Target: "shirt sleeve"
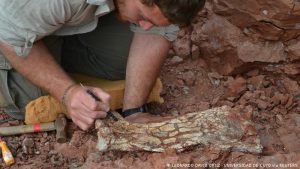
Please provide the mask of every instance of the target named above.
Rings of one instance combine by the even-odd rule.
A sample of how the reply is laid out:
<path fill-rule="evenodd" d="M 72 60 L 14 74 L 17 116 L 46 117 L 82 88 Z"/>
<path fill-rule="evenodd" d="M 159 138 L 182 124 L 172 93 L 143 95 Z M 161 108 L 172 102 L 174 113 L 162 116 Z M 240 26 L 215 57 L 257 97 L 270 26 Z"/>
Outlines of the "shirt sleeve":
<path fill-rule="evenodd" d="M 33 43 L 38 40 L 45 36 L 49 35 L 59 29 L 71 16 L 71 8 L 67 0 L 4 0 L 0 0 L 0 40 L 5 43 L 13 47 L 17 55 L 25 57 L 30 53 Z"/>
<path fill-rule="evenodd" d="M 174 25 L 172 25 L 165 27 L 153 27 L 149 30 L 146 31 L 142 29 L 142 28 L 135 24 L 131 24 L 130 27 L 131 31 L 140 33 L 151 34 L 157 34 L 162 36 L 168 40 L 169 41 L 173 41 L 177 39 L 177 35 L 179 31 L 180 30 L 178 26 Z"/>

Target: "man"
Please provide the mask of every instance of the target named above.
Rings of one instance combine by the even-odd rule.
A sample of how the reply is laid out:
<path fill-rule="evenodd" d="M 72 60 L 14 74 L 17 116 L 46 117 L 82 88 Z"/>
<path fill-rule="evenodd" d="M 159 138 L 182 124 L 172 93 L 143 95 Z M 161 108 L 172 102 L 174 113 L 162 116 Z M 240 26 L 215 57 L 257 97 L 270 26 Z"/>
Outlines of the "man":
<path fill-rule="evenodd" d="M 105 117 L 108 110 L 110 96 L 99 88 L 87 87 L 103 102 L 98 102 L 85 92 L 86 91 L 72 80 L 65 71 L 83 73 L 98 77 L 112 79 L 124 79 L 126 63 L 127 61 L 125 91 L 123 109 L 127 120 L 136 122 L 143 121 L 149 115 L 142 113 L 138 113 L 141 109 L 137 109 L 145 103 L 157 77 L 162 64 L 170 47 L 170 42 L 176 38 L 177 27 L 170 24 L 187 25 L 191 20 L 204 5 L 205 0 L 107 0 L 0 0 L 0 49 L 1 53 L 0 58 L 0 106 L 11 116 L 18 119 L 22 119 L 25 105 L 30 101 L 42 95 L 46 92 L 64 103 L 72 119 L 81 129 L 86 130 L 92 125 L 95 119 Z M 131 29 L 134 34 L 127 30 L 127 24 L 119 22 L 115 19 L 111 11 L 116 11 L 120 20 L 132 23 Z"/>

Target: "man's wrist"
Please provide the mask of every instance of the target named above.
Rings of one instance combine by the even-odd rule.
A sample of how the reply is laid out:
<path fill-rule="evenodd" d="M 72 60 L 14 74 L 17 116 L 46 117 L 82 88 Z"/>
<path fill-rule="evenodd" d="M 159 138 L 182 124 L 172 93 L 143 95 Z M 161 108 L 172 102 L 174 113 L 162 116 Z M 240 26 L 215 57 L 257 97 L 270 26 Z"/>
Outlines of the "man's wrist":
<path fill-rule="evenodd" d="M 75 87 L 77 84 L 78 83 L 72 83 L 74 84 L 70 84 L 64 91 L 61 99 L 62 104 L 66 105 L 66 102 L 67 96 L 71 89 Z"/>

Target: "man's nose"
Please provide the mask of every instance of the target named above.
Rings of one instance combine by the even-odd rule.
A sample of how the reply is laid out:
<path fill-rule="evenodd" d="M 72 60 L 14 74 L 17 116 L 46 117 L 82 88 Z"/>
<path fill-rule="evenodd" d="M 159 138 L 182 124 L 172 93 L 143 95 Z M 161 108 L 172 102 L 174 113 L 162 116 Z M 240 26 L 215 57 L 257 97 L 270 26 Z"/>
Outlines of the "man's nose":
<path fill-rule="evenodd" d="M 147 30 L 151 29 L 154 25 L 151 23 L 147 21 L 141 20 L 140 22 L 139 20 L 139 25 L 142 29 L 147 31 Z"/>

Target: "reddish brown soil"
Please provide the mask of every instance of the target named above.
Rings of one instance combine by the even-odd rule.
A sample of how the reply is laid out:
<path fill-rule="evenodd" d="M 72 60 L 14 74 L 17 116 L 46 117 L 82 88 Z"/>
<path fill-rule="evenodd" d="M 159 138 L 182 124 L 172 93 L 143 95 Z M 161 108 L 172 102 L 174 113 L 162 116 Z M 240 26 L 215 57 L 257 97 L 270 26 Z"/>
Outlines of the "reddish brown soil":
<path fill-rule="evenodd" d="M 115 152 L 99 153 L 94 149 L 97 139 L 95 130 L 91 130 L 87 132 L 80 131 L 75 125 L 70 122 L 69 133 L 70 139 L 68 143 L 60 144 L 55 142 L 55 132 L 33 134 L 29 134 L 13 137 L 4 137 L 15 156 L 16 162 L 12 167 L 5 167 L 1 158 L 0 163 L 0 168 L 22 168 L 26 169 L 45 168 L 81 168 L 85 169 L 104 168 L 136 168 L 140 169 L 181 168 L 204 168 L 300 168 L 300 99 L 293 96 L 299 89 L 298 83 L 296 79 L 269 69 L 253 70 L 233 77 L 229 76 L 221 76 L 216 73 L 209 72 L 204 62 L 200 59 L 193 60 L 189 59 L 182 61 L 174 61 L 172 57 L 167 60 L 163 68 L 161 76 L 164 85 L 164 89 L 162 95 L 165 99 L 165 103 L 161 105 L 151 104 L 151 112 L 165 116 L 176 116 L 182 114 L 206 109 L 223 105 L 236 106 L 253 110 L 251 117 L 255 125 L 264 148 L 264 153 L 257 155 L 238 152 L 226 152 L 217 150 L 213 147 L 195 147 L 182 153 L 178 153 L 171 151 L 164 153 L 130 152 Z M 1 126 L 17 125 L 22 122 L 14 122 L 2 124 Z M 225 165 L 237 165 L 230 167 Z"/>

